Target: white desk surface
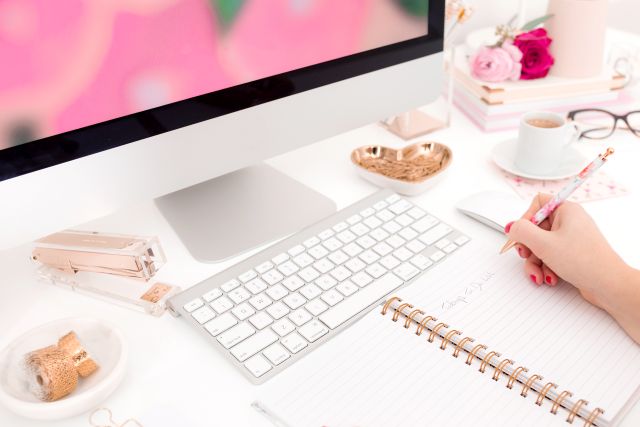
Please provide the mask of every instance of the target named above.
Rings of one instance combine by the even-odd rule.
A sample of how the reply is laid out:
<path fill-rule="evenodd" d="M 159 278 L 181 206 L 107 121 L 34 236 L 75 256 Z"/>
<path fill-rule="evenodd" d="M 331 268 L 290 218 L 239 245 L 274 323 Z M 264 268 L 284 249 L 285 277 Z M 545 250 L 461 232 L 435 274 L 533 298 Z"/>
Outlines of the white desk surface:
<path fill-rule="evenodd" d="M 264 418 L 249 407 L 257 389 L 246 380 L 211 346 L 184 324 L 167 313 L 162 318 L 155 318 L 37 282 L 29 259 L 30 245 L 0 253 L 0 286 L 3 293 L 0 303 L 0 347 L 4 347 L 10 339 L 35 326 L 54 319 L 75 316 L 92 316 L 109 320 L 123 331 L 130 347 L 130 358 L 127 376 L 115 393 L 103 403 L 113 411 L 116 420 L 121 422 L 130 417 L 138 418 L 146 427 L 183 425 L 196 426 L 232 425 L 237 426 L 271 426 Z M 452 127 L 416 140 L 433 140 L 445 143 L 453 149 L 454 160 L 446 178 L 429 192 L 414 198 L 416 203 L 473 236 L 487 232 L 479 224 L 454 210 L 455 202 L 469 194 L 483 190 L 512 191 L 490 159 L 490 150 L 495 143 L 514 136 L 515 132 L 483 134 L 460 113 L 455 111 Z M 269 160 L 269 164 L 331 198 L 342 208 L 376 191 L 376 187 L 357 177 L 349 158 L 351 150 L 364 144 L 381 144 L 399 148 L 405 143 L 373 124 Z M 609 144 L 617 150 L 605 171 L 632 190 L 627 196 L 584 204 L 614 247 L 630 263 L 640 269 L 640 253 L 637 249 L 640 232 L 637 221 L 640 204 L 640 139 L 621 132 L 605 142 L 583 144 L 582 149 L 589 158 Z M 229 266 L 231 262 L 207 265 L 193 261 L 151 201 L 145 201 L 81 227 L 105 231 L 159 236 L 170 262 L 159 272 L 158 280 L 186 288 Z M 71 427 L 88 426 L 88 414 L 57 422 L 37 422 L 19 417 L 0 407 L 0 425 L 13 427 L 46 425 Z M 640 405 L 636 405 L 623 422 L 623 426 L 640 425 Z"/>

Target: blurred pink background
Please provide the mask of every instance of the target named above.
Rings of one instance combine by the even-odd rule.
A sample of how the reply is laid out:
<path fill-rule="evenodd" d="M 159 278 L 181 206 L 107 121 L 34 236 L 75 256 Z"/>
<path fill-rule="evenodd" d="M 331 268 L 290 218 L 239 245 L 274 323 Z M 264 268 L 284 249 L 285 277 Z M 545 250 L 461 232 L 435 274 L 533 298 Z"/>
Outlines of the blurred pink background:
<path fill-rule="evenodd" d="M 31 140 L 71 130 L 238 84 L 426 34 L 426 18 L 413 17 L 392 0 L 108 0 L 0 0 L 0 150 L 23 140 Z"/>

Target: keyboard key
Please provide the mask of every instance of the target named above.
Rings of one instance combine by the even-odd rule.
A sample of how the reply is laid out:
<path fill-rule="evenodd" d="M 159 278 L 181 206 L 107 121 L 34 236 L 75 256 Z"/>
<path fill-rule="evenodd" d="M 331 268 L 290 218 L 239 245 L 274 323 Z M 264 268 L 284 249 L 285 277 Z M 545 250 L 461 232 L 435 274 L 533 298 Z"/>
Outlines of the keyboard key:
<path fill-rule="evenodd" d="M 334 237 L 331 237 L 322 243 L 325 248 L 332 252 L 338 249 L 344 245 L 339 241 L 339 240 Z"/>
<path fill-rule="evenodd" d="M 400 200 L 401 199 L 399 195 L 395 194 L 392 194 L 392 195 L 388 197 L 385 199 L 387 203 L 392 204 Z"/>
<path fill-rule="evenodd" d="M 270 305 L 273 301 L 264 293 L 262 293 L 255 296 L 249 300 L 249 303 L 257 310 L 261 310 L 265 308 Z"/>
<path fill-rule="evenodd" d="M 298 331 L 306 340 L 310 342 L 314 342 L 329 332 L 328 328 L 318 320 L 314 320 L 299 328 Z"/>
<path fill-rule="evenodd" d="M 329 255 L 328 259 L 336 265 L 338 265 L 342 264 L 351 258 L 345 253 L 341 250 L 337 250 Z"/>
<path fill-rule="evenodd" d="M 394 250 L 391 246 L 384 242 L 381 242 L 373 246 L 372 250 L 381 256 L 385 256 L 392 252 Z"/>
<path fill-rule="evenodd" d="M 184 310 L 190 313 L 204 305 L 203 301 L 199 298 L 196 298 L 183 306 Z"/>
<path fill-rule="evenodd" d="M 394 234 L 398 232 L 402 229 L 402 226 L 393 220 L 383 224 L 382 228 L 389 233 L 393 235 Z"/>
<path fill-rule="evenodd" d="M 318 236 L 314 236 L 308 239 L 303 242 L 303 245 L 308 249 L 320 243 L 320 238 L 316 237 Z"/>
<path fill-rule="evenodd" d="M 356 240 L 356 243 L 360 246 L 365 249 L 368 249 L 376 244 L 377 242 L 376 240 L 367 235 L 360 238 Z"/>
<path fill-rule="evenodd" d="M 264 350 L 262 354 L 269 360 L 272 364 L 277 366 L 289 358 L 290 358 L 290 353 L 280 344 L 277 343 L 270 346 Z"/>
<path fill-rule="evenodd" d="M 335 266 L 332 262 L 327 259 L 322 259 L 314 264 L 313 267 L 321 274 L 327 273 L 328 271 L 332 270 Z"/>
<path fill-rule="evenodd" d="M 293 323 L 299 327 L 310 321 L 313 317 L 308 311 L 303 308 L 299 308 L 291 313 L 288 317 Z"/>
<path fill-rule="evenodd" d="M 374 216 L 372 216 L 367 218 L 362 222 L 371 229 L 374 229 L 381 226 L 383 223 L 381 220 Z"/>
<path fill-rule="evenodd" d="M 348 256 L 353 257 L 357 256 L 357 255 L 363 251 L 362 247 L 359 245 L 355 243 L 350 243 L 342 248 L 342 249 Z"/>
<path fill-rule="evenodd" d="M 234 305 L 234 303 L 228 298 L 224 296 L 223 296 L 211 302 L 210 305 L 218 314 L 221 314 L 231 309 Z"/>
<path fill-rule="evenodd" d="M 339 282 L 343 281 L 350 277 L 351 273 L 348 269 L 343 266 L 338 266 L 338 267 L 331 271 L 329 274 Z"/>
<path fill-rule="evenodd" d="M 258 312 L 248 320 L 256 329 L 261 330 L 270 325 L 274 322 L 273 318 L 265 312 Z"/>
<path fill-rule="evenodd" d="M 335 232 L 340 232 L 345 230 L 349 228 L 349 225 L 345 222 L 340 222 L 338 223 L 332 227 Z"/>
<path fill-rule="evenodd" d="M 319 233 L 318 236 L 321 240 L 325 240 L 330 237 L 331 237 L 336 233 L 330 228 L 328 228 Z"/>
<path fill-rule="evenodd" d="M 422 270 L 423 270 L 433 265 L 433 262 L 423 255 L 419 254 L 411 258 L 410 262 L 418 268 Z"/>
<path fill-rule="evenodd" d="M 409 263 L 404 263 L 399 266 L 392 271 L 405 281 L 407 281 L 419 274 L 420 270 L 416 267 Z"/>
<path fill-rule="evenodd" d="M 349 230 L 346 230 L 342 232 L 337 234 L 336 236 L 338 240 L 345 244 L 349 243 L 355 240 L 357 236 Z"/>
<path fill-rule="evenodd" d="M 288 296 L 283 299 L 283 302 L 293 310 L 294 310 L 300 307 L 306 303 L 307 301 L 302 295 L 296 292 L 296 293 L 289 294 Z"/>
<path fill-rule="evenodd" d="M 413 228 L 408 227 L 401 230 L 398 234 L 404 239 L 410 241 L 416 238 L 416 237 L 420 234 L 413 229 Z"/>
<path fill-rule="evenodd" d="M 401 199 L 395 203 L 390 206 L 389 205 L 389 210 L 394 213 L 394 214 L 399 215 L 413 207 L 413 205 L 409 202 L 407 200 Z"/>
<path fill-rule="evenodd" d="M 244 287 L 240 287 L 235 289 L 228 293 L 228 296 L 235 304 L 239 304 L 247 300 L 251 297 L 251 295 Z"/>
<path fill-rule="evenodd" d="M 257 278 L 250 281 L 245 284 L 245 288 L 250 292 L 255 295 L 267 289 L 267 284 L 262 280 L 258 278 Z"/>
<path fill-rule="evenodd" d="M 361 223 L 359 223 L 352 226 L 349 230 L 355 235 L 360 237 L 367 234 L 370 230 L 367 226 Z"/>
<path fill-rule="evenodd" d="M 386 295 L 402 285 L 403 281 L 393 274 L 387 274 L 336 306 L 331 308 L 319 316 L 319 320 L 332 330 L 339 326 L 379 300 L 385 297 Z"/>
<path fill-rule="evenodd" d="M 317 260 L 321 259 L 329 254 L 329 252 L 326 248 L 321 245 L 317 245 L 310 249 L 308 252 L 311 256 Z"/>
<path fill-rule="evenodd" d="M 347 280 L 343 282 L 336 286 L 336 290 L 338 290 L 343 296 L 348 297 L 357 292 L 359 288 L 354 283 L 349 280 Z"/>
<path fill-rule="evenodd" d="M 269 261 L 266 261 L 256 267 L 256 271 L 260 274 L 262 274 L 274 268 L 274 264 Z"/>
<path fill-rule="evenodd" d="M 232 279 L 221 286 L 221 289 L 225 292 L 229 292 L 234 289 L 240 286 L 240 282 L 238 280 L 234 279 Z"/>
<path fill-rule="evenodd" d="M 277 285 L 270 287 L 266 292 L 269 297 L 274 300 L 277 301 L 281 299 L 288 294 L 288 291 L 282 285 L 278 284 Z"/>
<path fill-rule="evenodd" d="M 411 217 L 405 214 L 401 214 L 403 215 L 400 215 L 395 219 L 402 227 L 406 227 L 414 221 Z"/>
<path fill-rule="evenodd" d="M 221 289 L 220 288 L 216 288 L 211 290 L 203 295 L 203 299 L 207 302 L 210 302 L 219 297 L 223 294 Z"/>
<path fill-rule="evenodd" d="M 257 355 L 249 360 L 245 363 L 245 367 L 257 378 L 261 377 L 263 375 L 267 372 L 273 368 L 261 355 Z"/>
<path fill-rule="evenodd" d="M 465 244 L 469 241 L 469 238 L 463 235 L 455 239 L 454 243 L 455 243 L 459 246 L 461 246 Z"/>
<path fill-rule="evenodd" d="M 380 228 L 378 228 L 374 230 L 368 235 L 377 241 L 380 242 L 388 238 L 389 237 L 389 233 Z"/>
<path fill-rule="evenodd" d="M 459 247 L 453 243 L 452 243 L 447 246 L 443 248 L 444 252 L 448 253 L 447 254 L 451 253 L 457 249 Z"/>
<path fill-rule="evenodd" d="M 214 337 L 218 335 L 228 329 L 237 324 L 238 322 L 230 313 L 226 313 L 212 320 L 205 324 L 205 329 Z"/>
<path fill-rule="evenodd" d="M 446 224 L 440 223 L 419 237 L 420 240 L 427 245 L 431 245 L 440 239 L 444 237 L 454 230 Z"/>
<path fill-rule="evenodd" d="M 415 207 L 411 209 L 406 213 L 416 220 L 421 218 L 426 215 L 426 212 L 425 212 L 421 209 L 417 207 Z"/>
<path fill-rule="evenodd" d="M 386 243 L 392 247 L 392 248 L 397 249 L 406 243 L 406 240 L 401 237 L 397 235 L 392 235 L 384 241 L 386 242 Z"/>
<path fill-rule="evenodd" d="M 281 264 L 277 267 L 277 269 L 280 273 L 286 277 L 287 277 L 297 272 L 299 269 L 297 265 L 290 261 L 286 261 Z"/>
<path fill-rule="evenodd" d="M 284 304 L 281 302 L 277 302 L 266 308 L 266 312 L 272 317 L 277 320 L 281 319 L 282 318 L 287 315 L 290 311 L 288 307 Z"/>
<path fill-rule="evenodd" d="M 351 272 L 355 273 L 365 268 L 366 267 L 366 263 L 365 263 L 361 260 L 358 258 L 352 258 L 344 264 Z"/>
<path fill-rule="evenodd" d="M 417 221 L 410 226 L 419 233 L 423 233 L 434 226 L 440 222 L 437 219 L 429 215 L 428 215 Z"/>
<path fill-rule="evenodd" d="M 246 360 L 266 347 L 278 340 L 278 336 L 269 329 L 266 329 L 257 333 L 254 335 L 243 341 L 231 349 L 231 353 L 241 362 Z"/>
<path fill-rule="evenodd" d="M 298 274 L 306 283 L 310 283 L 318 277 L 320 276 L 320 274 L 317 270 L 312 267 L 307 267 L 299 272 Z"/>
<path fill-rule="evenodd" d="M 305 307 L 312 315 L 317 316 L 325 311 L 329 308 L 328 305 L 321 300 L 320 299 L 316 299 L 314 300 L 309 302 Z"/>
<path fill-rule="evenodd" d="M 390 270 L 394 269 L 396 267 L 402 263 L 396 258 L 392 255 L 387 255 L 387 256 L 383 258 L 379 261 L 381 265 Z"/>
<path fill-rule="evenodd" d="M 383 209 L 376 214 L 376 217 L 383 221 L 383 222 L 387 222 L 393 219 L 394 219 L 395 215 L 390 211 L 387 209 Z"/>
<path fill-rule="evenodd" d="M 240 323 L 240 324 L 220 334 L 217 339 L 224 347 L 228 349 L 241 342 L 252 335 L 256 333 L 255 329 L 249 325 L 245 323 Z"/>
<path fill-rule="evenodd" d="M 313 284 L 309 284 L 301 288 L 299 292 L 306 298 L 309 300 L 313 299 L 317 297 L 321 294 L 322 294 L 322 290 L 317 286 Z"/>
<path fill-rule="evenodd" d="M 294 257 L 304 252 L 305 251 L 305 247 L 302 245 L 297 245 L 288 250 L 288 254 L 292 257 Z"/>
<path fill-rule="evenodd" d="M 348 218 L 346 221 L 348 224 L 353 225 L 361 221 L 362 219 L 359 215 L 355 214 Z"/>
<path fill-rule="evenodd" d="M 370 264 L 376 262 L 381 257 L 371 250 L 368 250 L 363 252 L 359 255 L 359 258 L 367 264 Z"/>
<path fill-rule="evenodd" d="M 279 254 L 273 258 L 272 257 L 272 262 L 276 265 L 278 265 L 288 260 L 289 259 L 289 255 L 286 253 L 281 253 Z"/>
<path fill-rule="evenodd" d="M 434 246 L 438 248 L 438 249 L 442 249 L 452 243 L 447 239 L 446 238 L 439 240 Z"/>
<path fill-rule="evenodd" d="M 295 325 L 289 320 L 285 318 L 278 321 L 274 323 L 271 327 L 278 335 L 282 337 L 286 335 L 295 330 Z"/>
<path fill-rule="evenodd" d="M 333 306 L 345 299 L 344 298 L 340 293 L 333 289 L 331 289 L 323 294 L 321 297 L 322 300 L 330 306 Z"/>
<path fill-rule="evenodd" d="M 444 253 L 441 251 L 437 251 L 430 255 L 431 260 L 432 260 L 435 262 L 439 261 L 443 258 L 445 257 L 445 253 Z"/>
<path fill-rule="evenodd" d="M 283 281 L 282 283 L 289 291 L 293 292 L 300 288 L 300 287 L 304 286 L 305 282 L 297 276 L 291 276 Z"/>
<path fill-rule="evenodd" d="M 311 256 L 306 253 L 303 253 L 293 258 L 293 260 L 300 268 L 304 268 L 310 265 L 315 261 Z"/>
<path fill-rule="evenodd" d="M 356 274 L 350 279 L 360 287 L 363 287 L 368 285 L 369 284 L 373 281 L 373 278 L 366 273 L 365 272 L 361 272 Z"/>
<path fill-rule="evenodd" d="M 364 218 L 368 217 L 374 214 L 375 214 L 375 210 L 372 208 L 366 208 L 360 212 L 360 215 Z"/>
<path fill-rule="evenodd" d="M 274 285 L 283 279 L 284 279 L 284 276 L 279 271 L 275 270 L 270 270 L 268 271 L 262 275 L 262 277 L 268 284 L 273 285 Z"/>
<path fill-rule="evenodd" d="M 250 305 L 246 303 L 243 303 L 233 308 L 231 312 L 240 320 L 244 320 L 256 313 L 256 311 Z"/>
<path fill-rule="evenodd" d="M 296 332 L 293 332 L 282 339 L 281 342 L 291 353 L 297 353 L 308 345 L 307 341 L 303 338 Z"/>
<path fill-rule="evenodd" d="M 375 279 L 376 279 L 384 275 L 388 270 L 378 263 L 374 263 L 367 267 L 365 271 L 371 276 Z"/>
<path fill-rule="evenodd" d="M 404 247 L 402 247 L 392 253 L 394 256 L 401 261 L 406 261 L 415 255 L 415 254 Z"/>
<path fill-rule="evenodd" d="M 384 201 L 380 201 L 373 205 L 373 208 L 376 210 L 380 210 L 386 208 L 388 205 L 388 203 Z"/>
<path fill-rule="evenodd" d="M 413 240 L 406 245 L 406 248 L 417 254 L 417 253 L 421 253 L 426 247 L 425 245 L 418 240 Z"/>
<path fill-rule="evenodd" d="M 325 291 L 331 288 L 337 284 L 338 283 L 336 279 L 329 275 L 324 275 L 320 277 L 315 281 L 315 284 Z"/>
<path fill-rule="evenodd" d="M 239 278 L 240 282 L 245 283 L 257 277 L 257 273 L 253 270 L 250 270 L 240 275 Z"/>
<path fill-rule="evenodd" d="M 206 306 L 203 306 L 192 313 L 193 318 L 198 322 L 198 323 L 203 324 L 209 321 L 215 317 L 215 315 L 214 311 L 210 308 Z"/>

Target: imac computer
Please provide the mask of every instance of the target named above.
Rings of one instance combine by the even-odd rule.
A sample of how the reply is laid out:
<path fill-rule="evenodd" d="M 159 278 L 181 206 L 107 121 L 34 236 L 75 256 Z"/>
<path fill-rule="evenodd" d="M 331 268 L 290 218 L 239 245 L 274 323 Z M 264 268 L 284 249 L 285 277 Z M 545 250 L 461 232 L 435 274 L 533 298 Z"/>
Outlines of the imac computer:
<path fill-rule="evenodd" d="M 303 227 L 336 210 L 331 201 L 261 163 L 271 157 L 430 102 L 441 92 L 444 0 L 245 0 L 241 1 L 179 0 L 100 2 L 78 0 L 73 2 L 8 2 L 1 4 L 0 44 L 3 66 L 0 70 L 0 249 L 9 248 L 99 217 L 143 199 L 153 199 L 192 255 L 201 261 L 216 261 Z"/>

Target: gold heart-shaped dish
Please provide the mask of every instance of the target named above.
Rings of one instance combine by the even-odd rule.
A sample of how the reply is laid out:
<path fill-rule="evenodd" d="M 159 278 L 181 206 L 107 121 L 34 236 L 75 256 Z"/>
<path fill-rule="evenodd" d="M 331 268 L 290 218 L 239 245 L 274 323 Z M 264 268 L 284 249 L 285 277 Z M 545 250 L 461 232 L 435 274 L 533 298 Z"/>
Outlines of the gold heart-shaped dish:
<path fill-rule="evenodd" d="M 365 146 L 355 149 L 351 155 L 352 162 L 364 178 L 382 187 L 390 188 L 402 194 L 411 195 L 419 194 L 431 186 L 433 178 L 443 173 L 448 167 L 452 160 L 452 152 L 447 146 L 434 142 L 420 142 L 408 146 L 402 149 L 397 149 L 381 146 Z"/>

